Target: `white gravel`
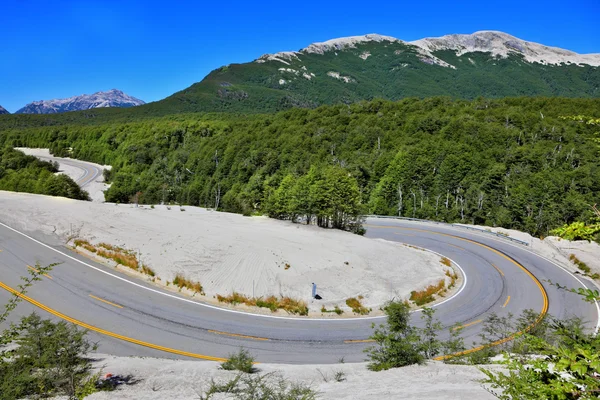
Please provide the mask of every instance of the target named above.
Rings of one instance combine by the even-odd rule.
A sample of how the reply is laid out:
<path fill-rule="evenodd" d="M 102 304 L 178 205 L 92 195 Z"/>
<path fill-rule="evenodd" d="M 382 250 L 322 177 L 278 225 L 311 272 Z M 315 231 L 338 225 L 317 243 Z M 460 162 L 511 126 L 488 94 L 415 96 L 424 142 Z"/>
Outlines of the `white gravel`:
<path fill-rule="evenodd" d="M 71 235 L 86 239 L 93 243 L 105 242 L 138 252 L 143 263 L 153 268 L 164 283 L 172 280 L 176 273 L 182 273 L 190 279 L 201 282 L 206 293 L 202 300 L 214 301 L 213 296 L 217 294 L 225 295 L 235 291 L 252 296 L 287 296 L 311 302 L 312 281 L 317 284 L 317 291 L 325 300 L 308 306 L 320 315 L 320 305 L 345 307 L 346 298 L 363 295 L 363 305 L 376 309 L 390 298 L 407 298 L 412 290 L 419 289 L 447 278 L 439 256 L 392 242 L 366 238 L 351 233 L 302 225 L 260 217 L 245 217 L 240 215 L 213 211 L 196 207 L 158 206 L 154 208 L 89 202 L 53 197 L 0 191 L 0 221 L 25 232 L 38 232 L 58 238 L 64 242 Z"/>
<path fill-rule="evenodd" d="M 257 365 L 261 374 L 274 372 L 293 382 L 309 385 L 319 393 L 319 399 L 456 399 L 475 399 L 479 400 L 496 399 L 478 382 L 486 376 L 474 366 L 448 365 L 438 362 L 431 362 L 426 365 L 418 365 L 379 372 L 369 371 L 364 363 L 354 364 L 320 365 L 293 365 L 261 364 Z M 102 367 L 103 374 L 109 373 L 122 376 L 132 375 L 136 383 L 129 385 L 123 385 L 115 392 L 100 392 L 85 398 L 89 400 L 120 399 L 154 400 L 198 399 L 207 388 L 212 379 L 221 384 L 235 376 L 236 372 L 219 370 L 217 363 L 212 362 L 105 356 L 100 356 L 96 365 Z M 341 382 L 334 381 L 333 376 L 338 371 L 345 373 L 345 380 Z M 213 396 L 214 400 L 233 398 Z"/>

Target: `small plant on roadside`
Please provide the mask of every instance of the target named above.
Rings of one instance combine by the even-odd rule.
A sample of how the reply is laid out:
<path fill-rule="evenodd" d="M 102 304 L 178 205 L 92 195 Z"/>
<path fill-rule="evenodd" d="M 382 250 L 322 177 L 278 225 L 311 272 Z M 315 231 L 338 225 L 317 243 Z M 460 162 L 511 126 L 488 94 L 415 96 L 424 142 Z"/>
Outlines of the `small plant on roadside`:
<path fill-rule="evenodd" d="M 145 274 L 150 276 L 151 277 L 155 277 L 156 275 L 155 271 L 150 267 L 144 264 L 142 264 L 141 267 L 142 272 Z"/>
<path fill-rule="evenodd" d="M 445 288 L 445 280 L 443 279 L 438 282 L 438 283 L 434 285 L 430 285 L 421 291 L 412 291 L 411 293 L 410 300 L 414 302 L 418 306 L 419 306 L 435 301 L 435 295 L 441 293 Z"/>
<path fill-rule="evenodd" d="M 273 312 L 281 309 L 291 314 L 304 315 L 308 315 L 308 306 L 304 301 L 286 297 L 279 298 L 275 296 L 252 298 L 234 291 L 231 295 L 225 296 L 217 294 L 217 300 L 220 302 L 226 303 L 234 305 L 240 304 L 244 304 L 248 306 L 253 306 L 261 308 L 267 308 Z"/>
<path fill-rule="evenodd" d="M 258 370 L 254 367 L 254 359 L 248 350 L 240 348 L 238 352 L 229 355 L 227 361 L 223 362 L 220 367 L 224 370 L 237 370 L 246 373 L 253 373 Z"/>
<path fill-rule="evenodd" d="M 316 400 L 318 393 L 308 385 L 297 383 L 291 383 L 281 376 L 274 373 L 269 373 L 262 375 L 257 375 L 239 374 L 230 380 L 223 383 L 218 383 L 213 379 L 210 383 L 207 391 L 199 396 L 200 400 L 211 400 L 215 394 L 228 394 L 228 398 L 243 400 Z"/>
<path fill-rule="evenodd" d="M 364 306 L 362 304 L 360 300 L 364 297 L 358 295 L 358 299 L 353 297 L 346 300 L 346 305 L 351 308 L 354 313 L 361 315 L 366 315 L 370 313 L 371 309 Z"/>
<path fill-rule="evenodd" d="M 186 288 L 197 293 L 204 294 L 203 287 L 199 282 L 193 281 L 187 278 L 181 273 L 177 273 L 173 279 L 172 283 L 180 289 L 182 288 Z"/>

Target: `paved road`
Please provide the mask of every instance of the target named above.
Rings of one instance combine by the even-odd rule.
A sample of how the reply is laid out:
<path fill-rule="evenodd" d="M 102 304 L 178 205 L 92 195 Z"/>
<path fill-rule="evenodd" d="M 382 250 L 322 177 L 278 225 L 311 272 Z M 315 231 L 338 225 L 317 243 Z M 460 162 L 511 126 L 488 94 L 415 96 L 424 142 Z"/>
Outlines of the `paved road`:
<path fill-rule="evenodd" d="M 223 357 L 243 346 L 248 349 L 262 362 L 295 363 L 333 363 L 344 357 L 346 362 L 364 361 L 363 349 L 369 344 L 361 342 L 372 333 L 372 322 L 382 322 L 382 318 L 319 320 L 259 316 L 224 310 L 158 289 L 86 259 L 57 244 L 38 242 L 5 226 L 0 226 L 0 286 L 16 288 L 29 265 L 61 262 L 54 270 L 31 290 L 30 296 L 37 306 L 25 302 L 14 317 L 35 310 L 43 315 L 75 320 L 103 333 L 91 332 L 92 339 L 100 341 L 100 352 L 121 355 L 153 356 L 178 358 L 192 356 L 202 358 Z M 577 315 L 588 321 L 591 329 L 596 326 L 598 319 L 597 306 L 582 302 L 576 295 L 551 287 L 544 279 L 579 288 L 582 284 L 577 278 L 548 261 L 530 252 L 525 248 L 500 239 L 439 225 L 390 220 L 367 220 L 367 236 L 418 245 L 443 254 L 459 264 L 467 276 L 466 282 L 457 295 L 436 307 L 436 315 L 447 328 L 458 322 L 466 326 L 463 331 L 467 345 L 477 341 L 482 325 L 481 321 L 492 312 L 504 315 L 511 313 L 517 315 L 530 308 L 539 312 L 545 310 L 558 317 Z M 9 293 L 0 289 L 0 303 L 8 299 Z M 420 324 L 420 312 L 413 313 L 414 322 Z M 389 268 L 403 268 L 401 260 Z M 310 307 L 320 308 L 317 302 Z"/>
<path fill-rule="evenodd" d="M 36 156 L 36 157 L 45 161 L 56 162 L 60 163 L 62 165 L 67 165 L 75 168 L 81 170 L 81 175 L 75 179 L 74 179 L 77 184 L 84 189 L 88 185 L 96 180 L 103 173 L 103 169 L 100 168 L 93 164 L 82 161 L 66 158 L 55 157 L 49 156 Z"/>

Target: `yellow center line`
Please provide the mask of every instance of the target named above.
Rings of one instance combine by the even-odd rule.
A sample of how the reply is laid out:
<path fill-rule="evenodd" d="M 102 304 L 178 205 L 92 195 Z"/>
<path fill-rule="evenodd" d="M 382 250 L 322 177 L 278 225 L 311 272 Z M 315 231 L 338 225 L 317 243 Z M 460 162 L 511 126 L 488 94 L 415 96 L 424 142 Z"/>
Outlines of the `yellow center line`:
<path fill-rule="evenodd" d="M 449 245 L 453 247 L 457 248 L 461 250 L 465 250 L 465 249 L 459 246 L 454 245 L 449 243 L 446 243 Z"/>
<path fill-rule="evenodd" d="M 404 236 L 415 236 L 415 235 L 404 233 L 395 232 L 394 234 Z"/>
<path fill-rule="evenodd" d="M 31 270 L 35 271 L 35 272 L 39 273 L 41 272 L 37 269 L 29 265 L 26 266 Z M 46 274 L 44 274 L 42 275 L 52 280 L 53 279 L 50 275 Z"/>
<path fill-rule="evenodd" d="M 115 307 L 120 308 L 121 308 L 122 310 L 123 306 L 116 304 L 98 297 L 91 294 L 88 296 L 90 297 Z"/>
<path fill-rule="evenodd" d="M 375 341 L 372 339 L 363 339 L 361 340 L 344 340 L 344 343 L 370 343 Z"/>
<path fill-rule="evenodd" d="M 512 340 L 516 337 L 529 331 L 543 319 L 547 312 L 549 303 L 547 294 L 540 281 L 528 270 L 522 265 L 515 260 L 499 251 L 487 245 L 472 240 L 449 234 L 416 228 L 410 228 L 393 226 L 371 225 L 365 225 L 368 226 L 385 229 L 401 229 L 419 231 L 450 237 L 471 243 L 487 249 L 504 258 L 514 264 L 528 275 L 534 282 L 536 284 L 542 295 L 543 303 L 542 309 L 537 318 L 533 323 L 524 329 L 506 338 L 494 342 L 489 345 L 493 346 L 502 344 Z M 458 356 L 469 354 L 483 349 L 485 346 L 482 345 L 474 348 L 448 355 L 435 357 L 435 360 L 443 360 Z"/>
<path fill-rule="evenodd" d="M 503 276 L 504 276 L 504 273 L 494 264 L 490 264 Z"/>
<path fill-rule="evenodd" d="M 227 359 L 204 355 L 183 351 L 162 346 L 135 339 L 108 331 L 83 322 L 70 317 L 52 309 L 39 302 L 0 282 L 0 287 L 30 303 L 55 316 L 82 327 L 89 330 L 93 331 L 118 339 L 157 350 L 185 356 L 195 358 L 223 362 Z"/>
<path fill-rule="evenodd" d="M 266 338 L 253 336 L 238 334 L 225 332 L 213 330 L 208 330 L 208 332 L 216 334 L 230 336 L 234 337 L 250 339 L 254 340 L 267 341 L 271 339 Z"/>
<path fill-rule="evenodd" d="M 506 307 L 509 302 L 511 297 L 509 296 L 508 296 L 503 306 L 503 308 Z"/>
<path fill-rule="evenodd" d="M 463 328 L 477 324 L 483 321 L 484 320 L 480 319 L 466 324 L 454 327 L 453 326 L 452 330 L 464 329 Z"/>

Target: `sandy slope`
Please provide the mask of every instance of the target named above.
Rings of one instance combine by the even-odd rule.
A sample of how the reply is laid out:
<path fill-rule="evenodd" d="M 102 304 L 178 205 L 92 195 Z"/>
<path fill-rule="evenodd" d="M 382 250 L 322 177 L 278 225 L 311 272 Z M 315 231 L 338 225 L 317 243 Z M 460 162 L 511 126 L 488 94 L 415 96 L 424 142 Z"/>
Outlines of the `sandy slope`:
<path fill-rule="evenodd" d="M 206 292 L 204 299 L 211 301 L 214 294 L 226 294 L 236 291 L 249 295 L 261 296 L 276 295 L 311 300 L 312 281 L 317 283 L 319 293 L 325 300 L 311 309 L 318 312 L 321 305 L 331 306 L 335 304 L 344 307 L 346 298 L 360 295 L 364 296 L 363 304 L 374 309 L 392 297 L 405 298 L 415 289 L 419 289 L 445 278 L 445 267 L 440 262 L 440 257 L 431 253 L 390 242 L 365 238 L 351 233 L 289 223 L 262 217 L 245 217 L 241 215 L 211 211 L 195 207 L 173 207 L 159 206 L 155 208 L 87 202 L 44 196 L 6 192 L 0 192 L 0 221 L 27 232 L 41 231 L 46 234 L 60 237 L 64 241 L 72 234 L 94 243 L 105 242 L 139 252 L 142 261 L 152 267 L 164 281 L 171 281 L 176 273 L 181 272 L 189 278 L 201 282 Z"/>
<path fill-rule="evenodd" d="M 293 365 L 259 364 L 260 373 L 277 372 L 290 381 L 307 384 L 320 393 L 319 399 L 467 399 L 495 399 L 478 381 L 485 376 L 474 366 L 446 365 L 440 362 L 431 362 L 426 365 L 418 365 L 380 372 L 367 371 L 366 364 L 310 365 L 301 366 Z M 132 374 L 137 383 L 120 387 L 117 392 L 98 393 L 86 398 L 91 400 L 124 399 L 152 400 L 198 399 L 213 378 L 218 382 L 223 382 L 235 376 L 235 372 L 219 370 L 217 363 L 193 361 L 175 361 L 162 359 L 117 357 L 100 355 L 95 365 L 102 367 L 103 373 L 125 376 Z M 346 380 L 338 383 L 332 378 L 336 371 L 344 371 Z M 230 397 L 221 396 L 214 399 L 225 399 Z M 327 378 L 328 382 L 324 381 L 323 374 Z"/>

